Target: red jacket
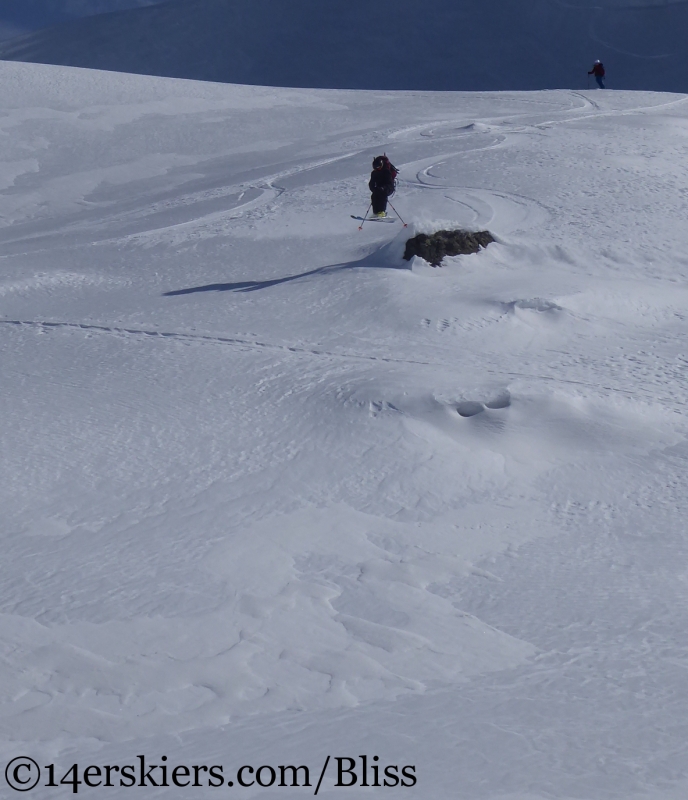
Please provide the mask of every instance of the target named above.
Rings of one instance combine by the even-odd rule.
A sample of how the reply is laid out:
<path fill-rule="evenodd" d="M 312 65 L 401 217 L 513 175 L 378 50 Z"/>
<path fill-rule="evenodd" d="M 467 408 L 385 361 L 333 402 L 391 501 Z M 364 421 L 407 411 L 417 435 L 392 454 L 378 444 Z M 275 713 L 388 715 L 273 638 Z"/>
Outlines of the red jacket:
<path fill-rule="evenodd" d="M 587 73 L 592 74 L 596 77 L 600 77 L 600 78 L 605 76 L 605 71 L 604 66 L 600 63 L 593 65 L 593 69 Z"/>

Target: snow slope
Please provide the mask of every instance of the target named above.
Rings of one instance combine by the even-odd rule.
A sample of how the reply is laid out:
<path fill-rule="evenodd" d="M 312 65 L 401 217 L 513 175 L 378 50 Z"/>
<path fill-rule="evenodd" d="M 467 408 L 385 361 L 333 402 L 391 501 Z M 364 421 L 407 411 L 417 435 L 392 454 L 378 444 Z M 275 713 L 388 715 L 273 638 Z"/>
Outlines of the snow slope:
<path fill-rule="evenodd" d="M 23 33 L 85 16 L 153 5 L 164 0 L 3 0 L 0 10 L 0 39 L 18 36 Z"/>
<path fill-rule="evenodd" d="M 688 3 L 663 0 L 572 0 L 564 3 L 559 0 L 463 0 L 459 4 L 453 0 L 398 0 L 393 4 L 372 4 L 366 0 L 196 0 L 176 0 L 152 7 L 84 19 L 26 36 L 0 46 L 0 58 L 244 84 L 331 88 L 457 90 L 525 90 L 549 88 L 584 88 L 593 59 L 601 58 L 607 66 L 611 88 L 674 91 L 688 91 L 688 61 L 684 32 L 688 26 Z"/>
<path fill-rule="evenodd" d="M 416 766 L 417 782 L 403 797 L 535 800 L 562 798 L 679 800 L 686 792 L 685 730 L 688 601 L 685 479 L 688 449 L 685 395 L 688 213 L 688 97 L 667 94 L 573 91 L 487 94 L 343 92 L 225 86 L 24 64 L 2 64 L 5 111 L 0 122 L 0 329 L 2 361 L 0 404 L 0 600 L 2 764 L 22 754 L 59 767 L 133 763 L 143 753 L 151 763 L 223 765 L 227 779 L 242 765 L 307 764 L 316 780 L 327 755 Z M 406 236 L 444 224 L 490 229 L 500 241 L 476 256 L 451 258 L 442 270 L 400 258 Z M 370 158 L 385 149 L 403 171 L 395 206 L 410 223 L 366 224 L 360 233 L 349 214 L 364 212 Z M 369 797 L 372 788 L 339 789 L 331 760 L 318 796 Z M 201 797 L 203 788 L 149 789 L 150 796 Z M 268 796 L 256 785 L 232 790 L 244 797 Z M 56 790 L 41 785 L 31 796 L 53 798 Z M 286 797 L 315 791 L 282 788 Z M 130 796 L 116 784 L 109 796 Z"/>
<path fill-rule="evenodd" d="M 13 22 L 9 22 L 5 20 L 0 20 L 0 40 L 13 38 L 20 36 L 27 31 Z"/>

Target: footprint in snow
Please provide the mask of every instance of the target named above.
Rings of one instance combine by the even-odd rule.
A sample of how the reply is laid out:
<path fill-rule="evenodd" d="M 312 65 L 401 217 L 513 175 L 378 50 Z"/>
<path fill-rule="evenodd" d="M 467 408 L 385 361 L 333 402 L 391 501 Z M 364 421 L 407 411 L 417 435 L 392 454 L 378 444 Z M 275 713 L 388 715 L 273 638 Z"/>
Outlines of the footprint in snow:
<path fill-rule="evenodd" d="M 456 409 L 458 414 L 464 418 L 468 418 L 476 416 L 486 410 L 499 410 L 508 408 L 511 404 L 511 394 L 506 390 L 488 401 L 464 401 L 457 404 Z"/>
<path fill-rule="evenodd" d="M 391 403 L 384 401 L 369 401 L 369 413 L 371 417 L 376 417 L 380 414 L 386 412 L 398 412 L 399 410 L 396 406 Z"/>

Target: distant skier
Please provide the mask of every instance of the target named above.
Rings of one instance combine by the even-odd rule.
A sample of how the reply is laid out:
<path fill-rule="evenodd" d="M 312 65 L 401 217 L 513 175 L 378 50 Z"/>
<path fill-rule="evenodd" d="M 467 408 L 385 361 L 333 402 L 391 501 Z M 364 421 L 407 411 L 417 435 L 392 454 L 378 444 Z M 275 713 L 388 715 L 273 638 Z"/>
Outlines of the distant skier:
<path fill-rule="evenodd" d="M 388 199 L 394 193 L 396 186 L 396 178 L 398 171 L 390 161 L 386 155 L 376 156 L 372 163 L 373 169 L 369 183 L 369 188 L 371 192 L 371 203 L 374 217 L 385 218 Z"/>
<path fill-rule="evenodd" d="M 605 70 L 603 65 L 600 60 L 595 60 L 592 70 L 588 72 L 588 75 L 594 75 L 596 81 L 600 89 L 605 89 L 604 81 L 605 75 Z"/>

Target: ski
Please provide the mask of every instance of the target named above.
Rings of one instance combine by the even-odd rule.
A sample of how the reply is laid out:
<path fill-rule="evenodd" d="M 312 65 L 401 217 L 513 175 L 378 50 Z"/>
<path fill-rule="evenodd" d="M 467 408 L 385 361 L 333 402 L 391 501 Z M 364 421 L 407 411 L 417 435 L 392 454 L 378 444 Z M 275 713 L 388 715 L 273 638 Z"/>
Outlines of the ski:
<path fill-rule="evenodd" d="M 378 217 L 369 217 L 365 218 L 360 216 L 355 215 L 351 215 L 351 218 L 357 220 L 361 221 L 376 222 L 385 222 L 390 223 L 395 222 L 397 218 L 389 217 L 380 218 Z"/>

